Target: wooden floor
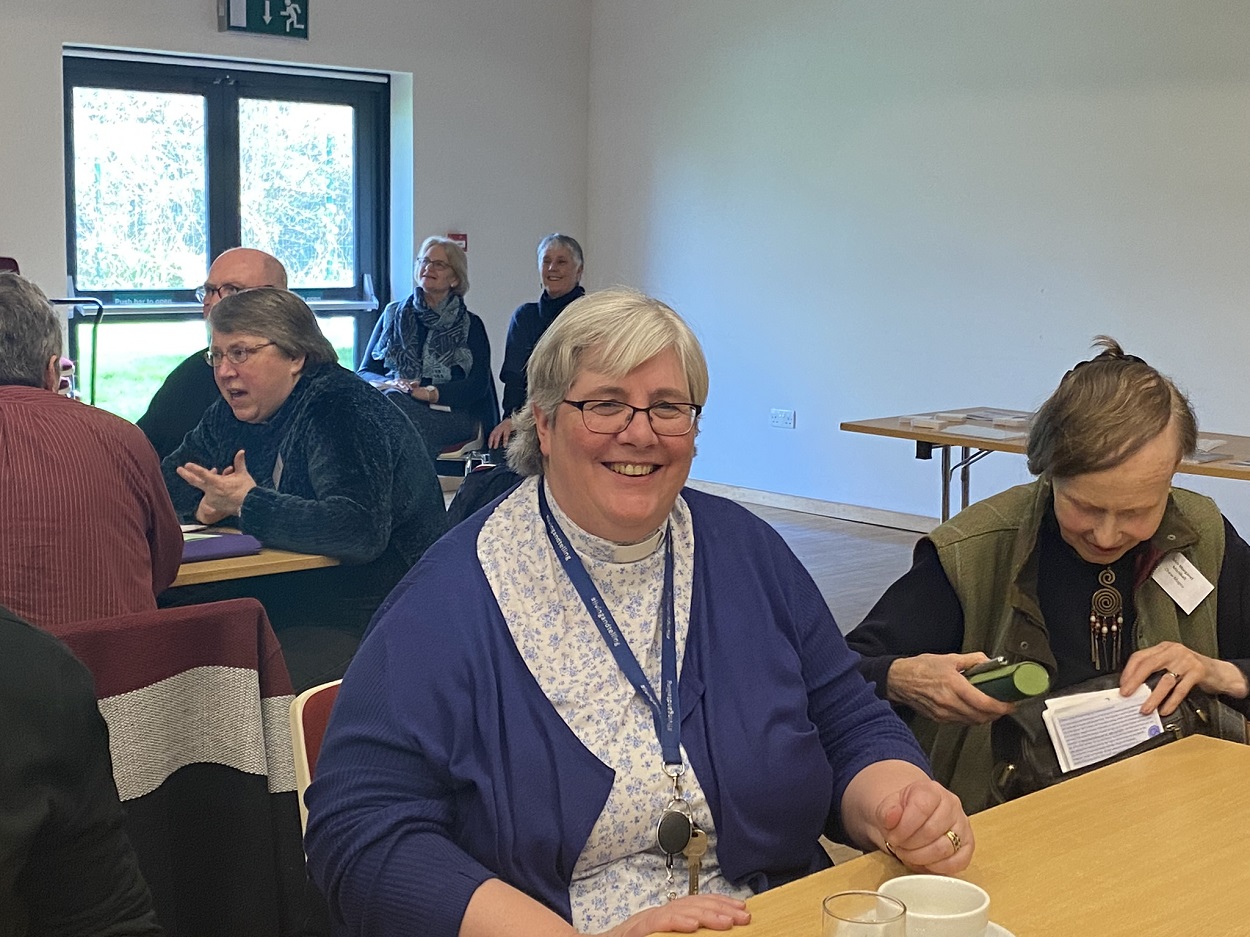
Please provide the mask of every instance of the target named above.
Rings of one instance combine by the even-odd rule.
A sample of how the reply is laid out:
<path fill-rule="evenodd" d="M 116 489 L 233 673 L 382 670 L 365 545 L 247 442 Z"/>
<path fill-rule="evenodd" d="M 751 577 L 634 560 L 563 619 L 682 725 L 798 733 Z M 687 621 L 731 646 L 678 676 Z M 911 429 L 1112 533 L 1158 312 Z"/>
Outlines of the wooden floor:
<path fill-rule="evenodd" d="M 812 575 L 833 613 L 841 631 L 846 633 L 858 624 L 888 586 L 910 567 L 912 548 L 919 536 L 914 532 L 845 521 L 772 507 L 743 504 L 776 529 Z"/>

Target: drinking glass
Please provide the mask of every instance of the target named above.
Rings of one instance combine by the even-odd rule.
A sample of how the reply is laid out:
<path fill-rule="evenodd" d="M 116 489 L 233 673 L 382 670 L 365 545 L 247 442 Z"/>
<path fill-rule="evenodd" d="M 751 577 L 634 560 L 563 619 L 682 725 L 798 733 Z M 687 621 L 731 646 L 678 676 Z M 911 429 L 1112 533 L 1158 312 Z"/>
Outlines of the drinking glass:
<path fill-rule="evenodd" d="M 822 904 L 822 937 L 906 937 L 905 905 L 897 899 L 876 892 L 859 890 L 838 893 L 825 898 Z"/>

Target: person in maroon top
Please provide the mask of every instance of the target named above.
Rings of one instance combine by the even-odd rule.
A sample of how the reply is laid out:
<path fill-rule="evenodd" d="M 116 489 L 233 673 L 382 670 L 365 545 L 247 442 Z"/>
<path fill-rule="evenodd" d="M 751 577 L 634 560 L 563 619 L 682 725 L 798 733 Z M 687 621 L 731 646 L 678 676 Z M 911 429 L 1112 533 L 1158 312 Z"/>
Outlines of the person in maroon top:
<path fill-rule="evenodd" d="M 155 596 L 173 582 L 181 562 L 183 537 L 154 450 L 139 428 L 119 417 L 56 394 L 63 334 L 57 317 L 41 289 L 19 275 L 0 272 L 0 602 L 39 627 L 155 609 Z"/>

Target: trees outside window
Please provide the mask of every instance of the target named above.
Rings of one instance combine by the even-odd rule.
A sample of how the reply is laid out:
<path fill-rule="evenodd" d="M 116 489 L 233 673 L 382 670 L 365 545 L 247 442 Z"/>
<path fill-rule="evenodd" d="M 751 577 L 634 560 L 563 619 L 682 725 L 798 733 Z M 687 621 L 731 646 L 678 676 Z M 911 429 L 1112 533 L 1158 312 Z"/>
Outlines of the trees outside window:
<path fill-rule="evenodd" d="M 389 85 L 383 75 L 349 75 L 342 78 L 263 69 L 251 64 L 171 64 L 138 56 L 104 59 L 98 51 L 67 48 L 64 60 L 68 271 L 78 294 L 98 297 L 107 308 L 99 339 L 97 403 L 131 418 L 140 414 L 167 371 L 197 346 L 187 344 L 202 313 L 194 298 L 212 258 L 229 247 L 241 245 L 267 250 L 285 263 L 292 287 L 316 309 L 345 365 L 353 366 L 376 315 L 377 300 L 386 301 Z M 71 356 L 90 344 L 78 341 L 85 329 L 76 319 L 71 328 Z M 80 374 L 86 379 L 92 363 L 80 360 Z"/>

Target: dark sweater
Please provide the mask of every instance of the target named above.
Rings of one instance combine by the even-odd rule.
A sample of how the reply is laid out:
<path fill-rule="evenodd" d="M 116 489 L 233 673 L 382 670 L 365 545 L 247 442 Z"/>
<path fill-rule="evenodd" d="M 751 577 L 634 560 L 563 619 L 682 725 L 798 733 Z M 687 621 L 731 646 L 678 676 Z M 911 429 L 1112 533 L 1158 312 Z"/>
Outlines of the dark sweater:
<path fill-rule="evenodd" d="M 258 485 L 244 499 L 238 526 L 268 546 L 309 553 L 325 554 L 360 567 L 352 577 L 363 585 L 375 572 L 394 586 L 396 566 L 406 571 L 447 528 L 442 493 L 423 443 L 404 415 L 368 384 L 336 363 L 309 367 L 278 411 L 266 423 L 252 424 L 237 421 L 227 403 L 220 398 L 178 448 L 162 462 L 162 470 L 176 510 L 185 520 L 191 520 L 203 494 L 177 476 L 176 467 L 189 462 L 220 469 L 231 464 L 237 451 L 245 449 L 247 468 Z M 280 481 L 274 482 L 275 464 L 281 455 Z"/>
<path fill-rule="evenodd" d="M 203 349 L 186 358 L 171 372 L 153 397 L 146 412 L 136 422 L 162 459 L 177 448 L 186 434 L 196 426 L 208 408 L 221 398 L 212 369 L 204 359 Z"/>
<path fill-rule="evenodd" d="M 123 813 L 112 774 L 107 727 L 97 708 L 91 673 L 58 641 L 0 607 L 0 937 L 43 934 L 52 937 L 135 937 L 159 934 L 150 894 L 123 826 Z"/>
<path fill-rule="evenodd" d="M 586 293 L 580 284 L 566 294 L 556 299 L 549 297 L 545 289 L 538 302 L 524 304 L 515 310 L 510 321 L 506 339 L 504 358 L 499 376 L 505 385 L 502 406 L 503 417 L 509 417 L 525 403 L 527 395 L 527 364 L 537 342 L 560 313 L 572 302 Z"/>

